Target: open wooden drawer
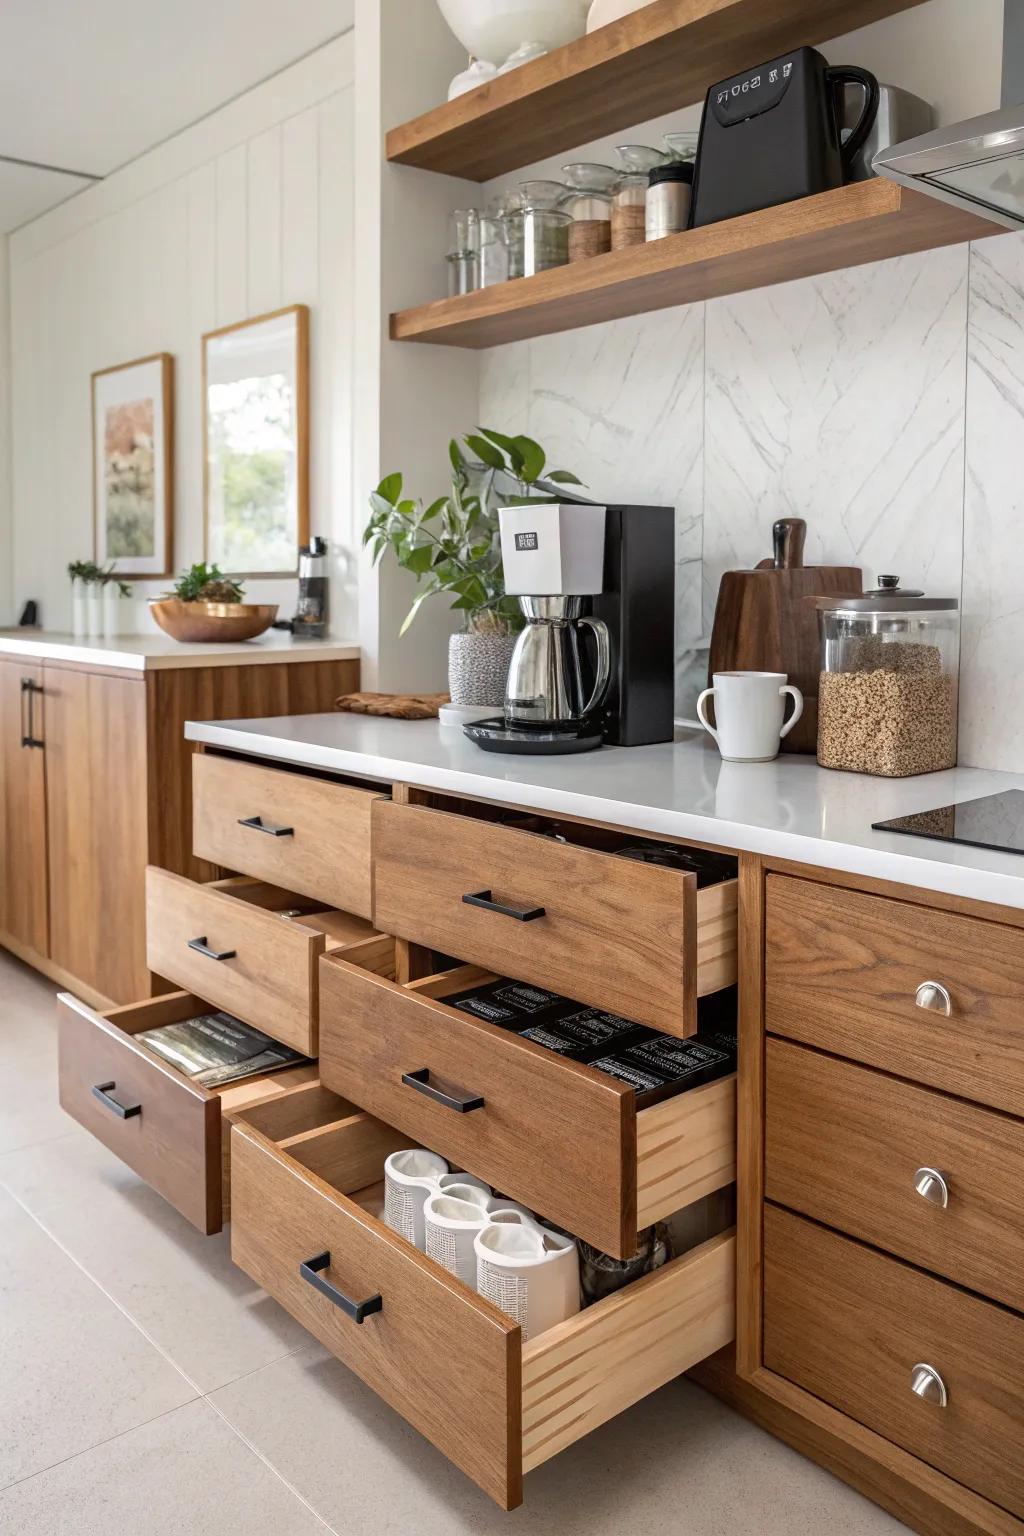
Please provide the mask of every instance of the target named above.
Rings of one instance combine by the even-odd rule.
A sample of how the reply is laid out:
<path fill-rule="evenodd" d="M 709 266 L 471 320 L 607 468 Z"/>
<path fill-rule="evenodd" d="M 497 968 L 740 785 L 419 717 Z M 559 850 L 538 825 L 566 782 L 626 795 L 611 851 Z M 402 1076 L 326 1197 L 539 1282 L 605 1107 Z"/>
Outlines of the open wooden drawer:
<path fill-rule="evenodd" d="M 236 1264 L 279 1301 L 318 1339 L 502 1506 L 510 1509 L 522 1502 L 522 1475 L 729 1342 L 734 1335 L 735 1237 L 727 1231 L 533 1340 L 525 1341 L 514 1322 L 382 1224 L 382 1164 L 391 1151 L 410 1145 L 410 1138 L 338 1099 L 329 1123 L 296 1131 L 294 1109 L 282 1135 L 281 1106 L 258 1107 L 232 1130 L 234 1173 L 232 1255 Z M 323 1117 L 324 1105 L 313 1103 L 310 1120 Z M 367 1301 L 371 1307 L 353 1317 L 354 1306 Z"/>
<path fill-rule="evenodd" d="M 150 970 L 180 986 L 193 991 L 304 1054 L 316 1057 L 318 1050 L 317 962 L 324 952 L 342 953 L 358 945 L 357 962 L 393 974 L 393 942 L 377 934 L 368 921 L 337 910 L 318 910 L 316 901 L 243 876 L 202 885 L 152 865 L 147 871 L 147 957 Z M 376 948 L 367 948 L 366 940 L 376 940 Z"/>
<path fill-rule="evenodd" d="M 638 1230 L 734 1181 L 736 1162 L 736 1081 L 734 1074 L 637 1112 L 634 1091 L 611 1077 L 446 1005 L 443 999 L 491 977 L 469 967 L 403 986 L 353 967 L 339 954 L 320 962 L 321 1045 L 320 1072 L 323 1084 L 392 1124 L 602 1250 L 624 1257 L 635 1252 Z M 469 1113 L 456 1107 L 468 1100 L 475 1104 Z"/>
<path fill-rule="evenodd" d="M 373 803 L 374 923 L 383 931 L 611 1011 L 661 1031 L 683 1036 L 696 1032 L 697 998 L 736 982 L 738 880 L 729 877 L 698 891 L 696 875 L 608 852 L 611 847 L 651 841 L 573 823 L 562 833 L 570 842 L 531 829 L 545 819 L 522 816 L 518 825 L 497 824 L 480 806 L 457 812 L 382 800 Z"/>
<path fill-rule="evenodd" d="M 211 862 L 313 897 L 322 905 L 339 908 L 369 920 L 371 913 L 371 805 L 383 790 L 207 752 L 193 754 L 193 853 Z"/>
<path fill-rule="evenodd" d="M 317 1080 L 317 1064 L 308 1063 L 210 1090 L 198 1085 L 133 1039 L 139 1032 L 182 1020 L 209 1009 L 211 1004 L 187 992 L 176 992 L 101 1014 L 70 994 L 59 995 L 59 1092 L 61 1107 L 143 1178 L 204 1234 L 216 1233 L 228 1218 L 229 1139 L 221 1124 L 251 1104 L 286 1093 L 289 1088 Z"/>

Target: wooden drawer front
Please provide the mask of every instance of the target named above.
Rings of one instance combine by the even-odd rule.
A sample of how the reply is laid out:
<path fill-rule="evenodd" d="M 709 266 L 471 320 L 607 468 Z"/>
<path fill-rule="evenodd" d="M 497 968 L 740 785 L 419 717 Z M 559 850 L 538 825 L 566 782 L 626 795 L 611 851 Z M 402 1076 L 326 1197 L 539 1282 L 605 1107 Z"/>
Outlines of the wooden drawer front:
<path fill-rule="evenodd" d="M 370 812 L 375 796 L 371 791 L 207 753 L 193 755 L 193 853 L 214 863 L 258 878 L 369 919 L 371 910 Z"/>
<path fill-rule="evenodd" d="M 1024 1230 L 1021 1219 L 1024 1184 L 1024 1123 L 776 1039 L 767 1042 L 765 1175 L 767 1197 L 936 1272 L 964 1286 L 1024 1311 Z M 948 1205 L 929 1203 L 914 1186 L 927 1168 L 940 1173 L 948 1188 Z M 941 1185 L 932 1180 L 931 1193 L 941 1196 Z"/>
<path fill-rule="evenodd" d="M 405 1130 L 413 1140 L 420 1141 L 603 1250 L 623 1256 L 635 1252 L 637 1230 L 735 1179 L 735 1078 L 713 1083 L 636 1114 L 634 1092 L 615 1080 L 451 1008 L 442 1001 L 361 971 L 329 956 L 321 962 L 321 1079 L 329 1088 Z M 482 1098 L 482 1105 L 465 1113 L 445 1106 L 402 1080 L 427 1068 L 430 1083 L 457 1099 Z"/>
<path fill-rule="evenodd" d="M 316 963 L 325 946 L 324 935 L 275 912 L 152 866 L 147 871 L 147 953 L 150 970 L 194 992 L 307 1055 L 317 1055 L 317 1024 Z M 188 946 L 200 938 L 211 951 L 230 957 L 218 961 Z"/>
<path fill-rule="evenodd" d="M 221 1111 L 219 1099 L 186 1080 L 143 1048 L 117 1022 L 128 1014 L 134 1030 L 164 1024 L 181 1011 L 162 997 L 103 1016 L 67 993 L 59 998 L 59 1095 L 62 1108 L 133 1169 L 203 1233 L 213 1233 L 221 1229 Z M 198 1012 L 204 1005 L 197 999 L 188 999 Z M 116 1103 L 129 1112 L 124 1118 L 113 1107 Z"/>
<path fill-rule="evenodd" d="M 307 1329 L 506 1509 L 522 1502 L 522 1475 L 729 1342 L 733 1336 L 735 1239 L 727 1232 L 548 1332 L 524 1343 L 518 1325 L 382 1225 L 379 1189 L 359 1190 L 360 1181 L 380 1175 L 386 1154 L 410 1141 L 368 1115 L 353 1115 L 312 1138 L 308 1135 L 276 1143 L 254 1123 L 233 1128 L 232 1258 L 246 1273 L 284 1305 Z M 358 1323 L 301 1277 L 300 1264 L 329 1253 L 322 1277 L 355 1302 L 379 1296 L 382 1306 Z"/>
<path fill-rule="evenodd" d="M 1024 1032 L 1020 1022 L 1024 991 L 1024 932 L 999 924 L 780 875 L 767 878 L 766 1023 L 768 1030 L 997 1108 L 1024 1115 Z M 928 981 L 940 983 L 950 994 L 951 1016 L 916 1005 L 917 990 Z"/>
<path fill-rule="evenodd" d="M 728 881 L 697 893 L 695 876 L 453 814 L 380 800 L 374 804 L 375 924 L 382 930 L 610 1010 L 678 1037 L 696 1032 L 696 998 L 733 983 L 736 977 L 736 881 Z M 490 891 L 492 900 L 523 911 L 542 909 L 544 914 L 526 922 L 463 902 L 464 895 Z"/>
<path fill-rule="evenodd" d="M 1024 1510 L 1024 1319 L 768 1204 L 764 1213 L 764 1365 L 984 1496 L 1020 1516 Z M 940 1374 L 948 1394 L 947 1407 L 914 1395 L 911 1378 L 918 1364 L 927 1364 Z"/>

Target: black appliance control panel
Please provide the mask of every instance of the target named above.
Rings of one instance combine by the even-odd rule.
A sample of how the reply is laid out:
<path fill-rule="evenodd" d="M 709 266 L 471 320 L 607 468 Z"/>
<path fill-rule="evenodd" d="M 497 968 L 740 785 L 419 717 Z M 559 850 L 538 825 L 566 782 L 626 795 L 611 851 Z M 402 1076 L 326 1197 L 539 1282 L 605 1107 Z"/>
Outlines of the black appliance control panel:
<path fill-rule="evenodd" d="M 785 95 L 793 75 L 795 60 L 790 56 L 777 59 L 744 74 L 735 76 L 712 87 L 709 93 L 709 102 L 717 121 L 725 127 L 741 122 L 776 107 Z"/>

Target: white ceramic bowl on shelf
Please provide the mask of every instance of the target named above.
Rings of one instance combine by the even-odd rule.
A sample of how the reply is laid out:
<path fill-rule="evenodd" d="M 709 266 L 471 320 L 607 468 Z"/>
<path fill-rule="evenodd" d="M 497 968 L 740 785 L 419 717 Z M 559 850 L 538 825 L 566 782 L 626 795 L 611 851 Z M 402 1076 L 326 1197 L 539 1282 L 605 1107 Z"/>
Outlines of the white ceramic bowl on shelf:
<path fill-rule="evenodd" d="M 438 0 L 439 8 L 451 30 L 466 50 L 477 58 L 500 64 L 524 43 L 536 43 L 550 50 L 584 35 L 590 0 Z"/>

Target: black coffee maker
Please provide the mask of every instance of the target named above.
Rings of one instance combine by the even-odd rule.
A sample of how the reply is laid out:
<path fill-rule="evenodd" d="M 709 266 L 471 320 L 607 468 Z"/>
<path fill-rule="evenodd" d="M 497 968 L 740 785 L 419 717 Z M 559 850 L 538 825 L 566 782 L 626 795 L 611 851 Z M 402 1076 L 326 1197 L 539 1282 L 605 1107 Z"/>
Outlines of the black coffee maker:
<path fill-rule="evenodd" d="M 704 107 L 693 187 L 691 223 L 694 228 L 843 186 L 852 160 L 873 126 L 878 109 L 879 89 L 874 74 L 855 66 L 831 67 L 817 49 L 803 47 L 710 87 Z M 864 92 L 863 111 L 844 143 L 842 139 L 844 87 L 858 85 Z"/>

